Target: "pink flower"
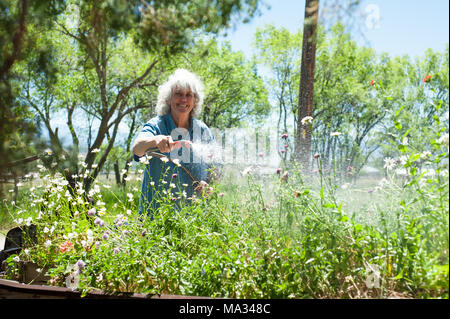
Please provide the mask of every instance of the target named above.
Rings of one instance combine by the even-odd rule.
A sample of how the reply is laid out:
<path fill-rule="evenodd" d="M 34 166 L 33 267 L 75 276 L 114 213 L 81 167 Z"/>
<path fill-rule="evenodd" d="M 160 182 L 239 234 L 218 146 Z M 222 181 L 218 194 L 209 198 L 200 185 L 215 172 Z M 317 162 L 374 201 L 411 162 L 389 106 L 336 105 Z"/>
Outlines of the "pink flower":
<path fill-rule="evenodd" d="M 314 159 L 320 158 L 320 153 L 316 153 L 315 155 L 314 153 L 314 157 L 313 155 Z"/>
<path fill-rule="evenodd" d="M 283 181 L 287 181 L 289 173 L 288 172 L 287 170 L 282 176 L 281 179 Z"/>
<path fill-rule="evenodd" d="M 281 138 L 286 139 L 288 138 L 288 134 L 286 133 L 285 133 L 281 135 Z"/>
<path fill-rule="evenodd" d="M 276 173 L 279 174 L 281 173 L 282 169 L 281 168 L 277 168 Z"/>
<path fill-rule="evenodd" d="M 178 176 L 175 172 L 172 176 L 172 179 L 174 179 L 178 177 Z"/>
<path fill-rule="evenodd" d="M 258 153 L 259 158 L 260 157 L 263 157 L 265 155 L 263 154 L 265 153 L 262 152 Z"/>
<path fill-rule="evenodd" d="M 71 248 L 73 247 L 73 243 L 70 241 L 66 241 L 60 245 L 59 248 L 60 252 L 63 253 L 67 251 Z"/>
<path fill-rule="evenodd" d="M 94 221 L 94 224 L 99 225 L 101 227 L 105 226 L 104 225 L 104 221 L 101 219 L 97 217 Z"/>

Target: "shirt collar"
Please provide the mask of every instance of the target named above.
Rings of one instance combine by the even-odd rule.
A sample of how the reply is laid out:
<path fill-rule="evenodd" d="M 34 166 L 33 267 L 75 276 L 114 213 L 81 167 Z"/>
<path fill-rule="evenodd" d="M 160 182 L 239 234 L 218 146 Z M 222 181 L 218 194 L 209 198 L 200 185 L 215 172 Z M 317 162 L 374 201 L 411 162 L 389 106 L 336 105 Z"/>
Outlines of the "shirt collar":
<path fill-rule="evenodd" d="M 168 134 L 170 135 L 173 130 L 177 128 L 177 127 L 170 112 L 168 114 L 164 116 L 165 121 L 167 129 L 168 129 Z M 190 126 L 188 131 L 191 138 L 192 141 L 193 131 L 194 120 L 192 116 L 190 118 Z"/>

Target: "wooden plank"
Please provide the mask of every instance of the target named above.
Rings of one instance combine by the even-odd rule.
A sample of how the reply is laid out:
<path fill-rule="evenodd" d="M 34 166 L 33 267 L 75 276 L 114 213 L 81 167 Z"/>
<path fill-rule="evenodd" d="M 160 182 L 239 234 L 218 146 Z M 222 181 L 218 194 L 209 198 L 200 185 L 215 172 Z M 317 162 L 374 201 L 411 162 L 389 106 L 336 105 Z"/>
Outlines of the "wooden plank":
<path fill-rule="evenodd" d="M 6 279 L 0 279 L 0 299 L 47 299 L 51 298 L 58 299 L 78 299 L 82 298 L 91 299 L 211 299 L 208 297 L 186 296 L 176 295 L 169 295 L 165 294 L 159 295 L 155 295 L 135 293 L 127 293 L 107 294 L 100 290 L 94 290 L 90 292 L 85 296 L 81 298 L 81 292 L 69 288 L 41 285 L 29 285 Z"/>

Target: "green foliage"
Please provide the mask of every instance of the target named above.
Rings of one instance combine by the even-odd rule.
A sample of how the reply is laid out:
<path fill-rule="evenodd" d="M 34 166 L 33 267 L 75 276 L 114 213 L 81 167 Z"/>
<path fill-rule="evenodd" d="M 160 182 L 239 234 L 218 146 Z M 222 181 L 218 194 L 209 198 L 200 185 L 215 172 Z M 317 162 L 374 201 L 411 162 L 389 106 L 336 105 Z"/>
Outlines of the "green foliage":
<path fill-rule="evenodd" d="M 139 1 L 133 1 L 135 6 L 139 8 L 141 27 L 136 38 L 141 44 L 150 49 L 163 50 L 167 53 L 174 53 L 189 47 L 197 35 L 199 30 L 203 32 L 216 34 L 225 28 L 233 27 L 240 20 L 246 23 L 254 16 L 259 13 L 260 0 L 234 0 L 230 1 L 200 0 L 165 0 L 152 3 L 147 3 L 143 4 Z"/>
<path fill-rule="evenodd" d="M 293 125 L 295 126 L 297 121 L 298 93 L 300 74 L 300 66 L 302 34 L 299 32 L 292 34 L 284 28 L 278 29 L 271 25 L 268 25 L 263 28 L 257 29 L 254 38 L 253 44 L 258 53 L 258 62 L 269 70 L 270 75 L 265 81 L 272 98 L 276 101 L 278 109 L 278 125 L 277 127 L 279 132 L 287 132 L 290 127 L 287 120 L 290 116 L 294 117 Z"/>
<path fill-rule="evenodd" d="M 381 132 L 380 138 L 388 142 L 383 143 L 382 149 L 384 157 L 397 157 L 404 154 L 406 145 L 393 137 L 400 136 L 403 141 L 404 137 L 408 147 L 418 153 L 429 152 L 433 149 L 432 145 L 436 135 L 436 130 L 442 129 L 448 132 L 449 123 L 448 116 L 448 48 L 442 53 L 435 52 L 428 50 L 422 58 L 416 58 L 414 62 L 409 59 L 405 59 L 401 61 L 401 68 L 406 70 L 404 76 L 405 85 L 409 88 L 402 93 L 400 99 L 401 103 L 390 109 L 389 115 L 389 119 L 395 122 L 395 127 L 385 125 L 385 129 Z M 432 75 L 432 79 L 426 82 L 424 80 L 427 75 Z"/>
<path fill-rule="evenodd" d="M 40 1 L 36 0 L 28 1 L 17 1 L 1 0 L 0 5 L 0 45 L 2 49 L 0 55 L 0 152 L 0 175 L 5 174 L 7 163 L 33 154 L 34 148 L 30 146 L 30 142 L 37 139 L 38 133 L 36 125 L 28 107 L 16 99 L 21 87 L 21 78 L 14 69 L 16 63 L 26 58 L 33 53 L 37 55 L 36 64 L 40 69 L 48 69 L 49 65 L 45 61 L 50 52 L 44 47 L 39 45 L 36 40 L 38 33 L 48 29 L 54 17 L 64 9 L 64 1 Z M 0 184 L 0 196 L 3 188 Z"/>
<path fill-rule="evenodd" d="M 404 133 L 409 130 L 408 135 L 415 148 L 425 151 L 423 141 L 431 141 L 434 133 L 430 129 L 436 116 L 448 125 L 448 48 L 442 53 L 427 51 L 425 56 L 412 61 L 407 57 L 397 57 L 391 58 L 385 53 L 377 55 L 373 50 L 358 46 L 341 24 L 337 24 L 327 33 L 320 27 L 318 33 L 314 89 L 313 132 L 313 154 L 319 153 L 323 162 L 323 169 L 343 177 L 356 178 L 366 164 L 377 162 L 380 150 L 384 157 L 396 155 L 398 143 L 392 137 L 396 135 L 391 126 L 395 110 L 401 106 L 405 108 L 401 115 Z M 299 69 L 301 54 L 301 32 L 292 33 L 284 29 L 269 25 L 256 32 L 254 42 L 259 58 L 260 65 L 268 68 L 266 84 L 270 89 L 271 99 L 277 103 L 272 108 L 278 115 L 278 129 L 280 133 L 291 131 L 295 137 L 298 120 L 297 116 Z M 424 83 L 424 77 L 432 74 L 432 79 Z M 433 108 L 439 99 L 441 104 L 441 108 Z M 434 94 L 436 99 L 430 103 L 430 99 Z M 397 118 L 397 126 L 401 125 Z"/>

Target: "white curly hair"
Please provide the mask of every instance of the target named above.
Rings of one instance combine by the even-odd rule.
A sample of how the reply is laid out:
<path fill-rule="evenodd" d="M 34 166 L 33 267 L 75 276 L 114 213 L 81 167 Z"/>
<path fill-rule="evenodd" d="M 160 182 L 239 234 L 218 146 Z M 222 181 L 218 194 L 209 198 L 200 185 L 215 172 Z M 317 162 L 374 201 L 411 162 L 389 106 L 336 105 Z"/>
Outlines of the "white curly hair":
<path fill-rule="evenodd" d="M 195 103 L 194 107 L 191 112 L 192 117 L 198 117 L 201 113 L 204 96 L 204 90 L 203 85 L 201 81 L 197 75 L 185 69 L 178 69 L 169 77 L 168 81 L 161 85 L 158 89 L 158 96 L 157 100 L 156 111 L 157 115 L 165 115 L 170 113 L 170 102 L 172 95 L 172 90 L 176 88 L 185 89 L 189 89 L 193 92 L 195 99 Z"/>

